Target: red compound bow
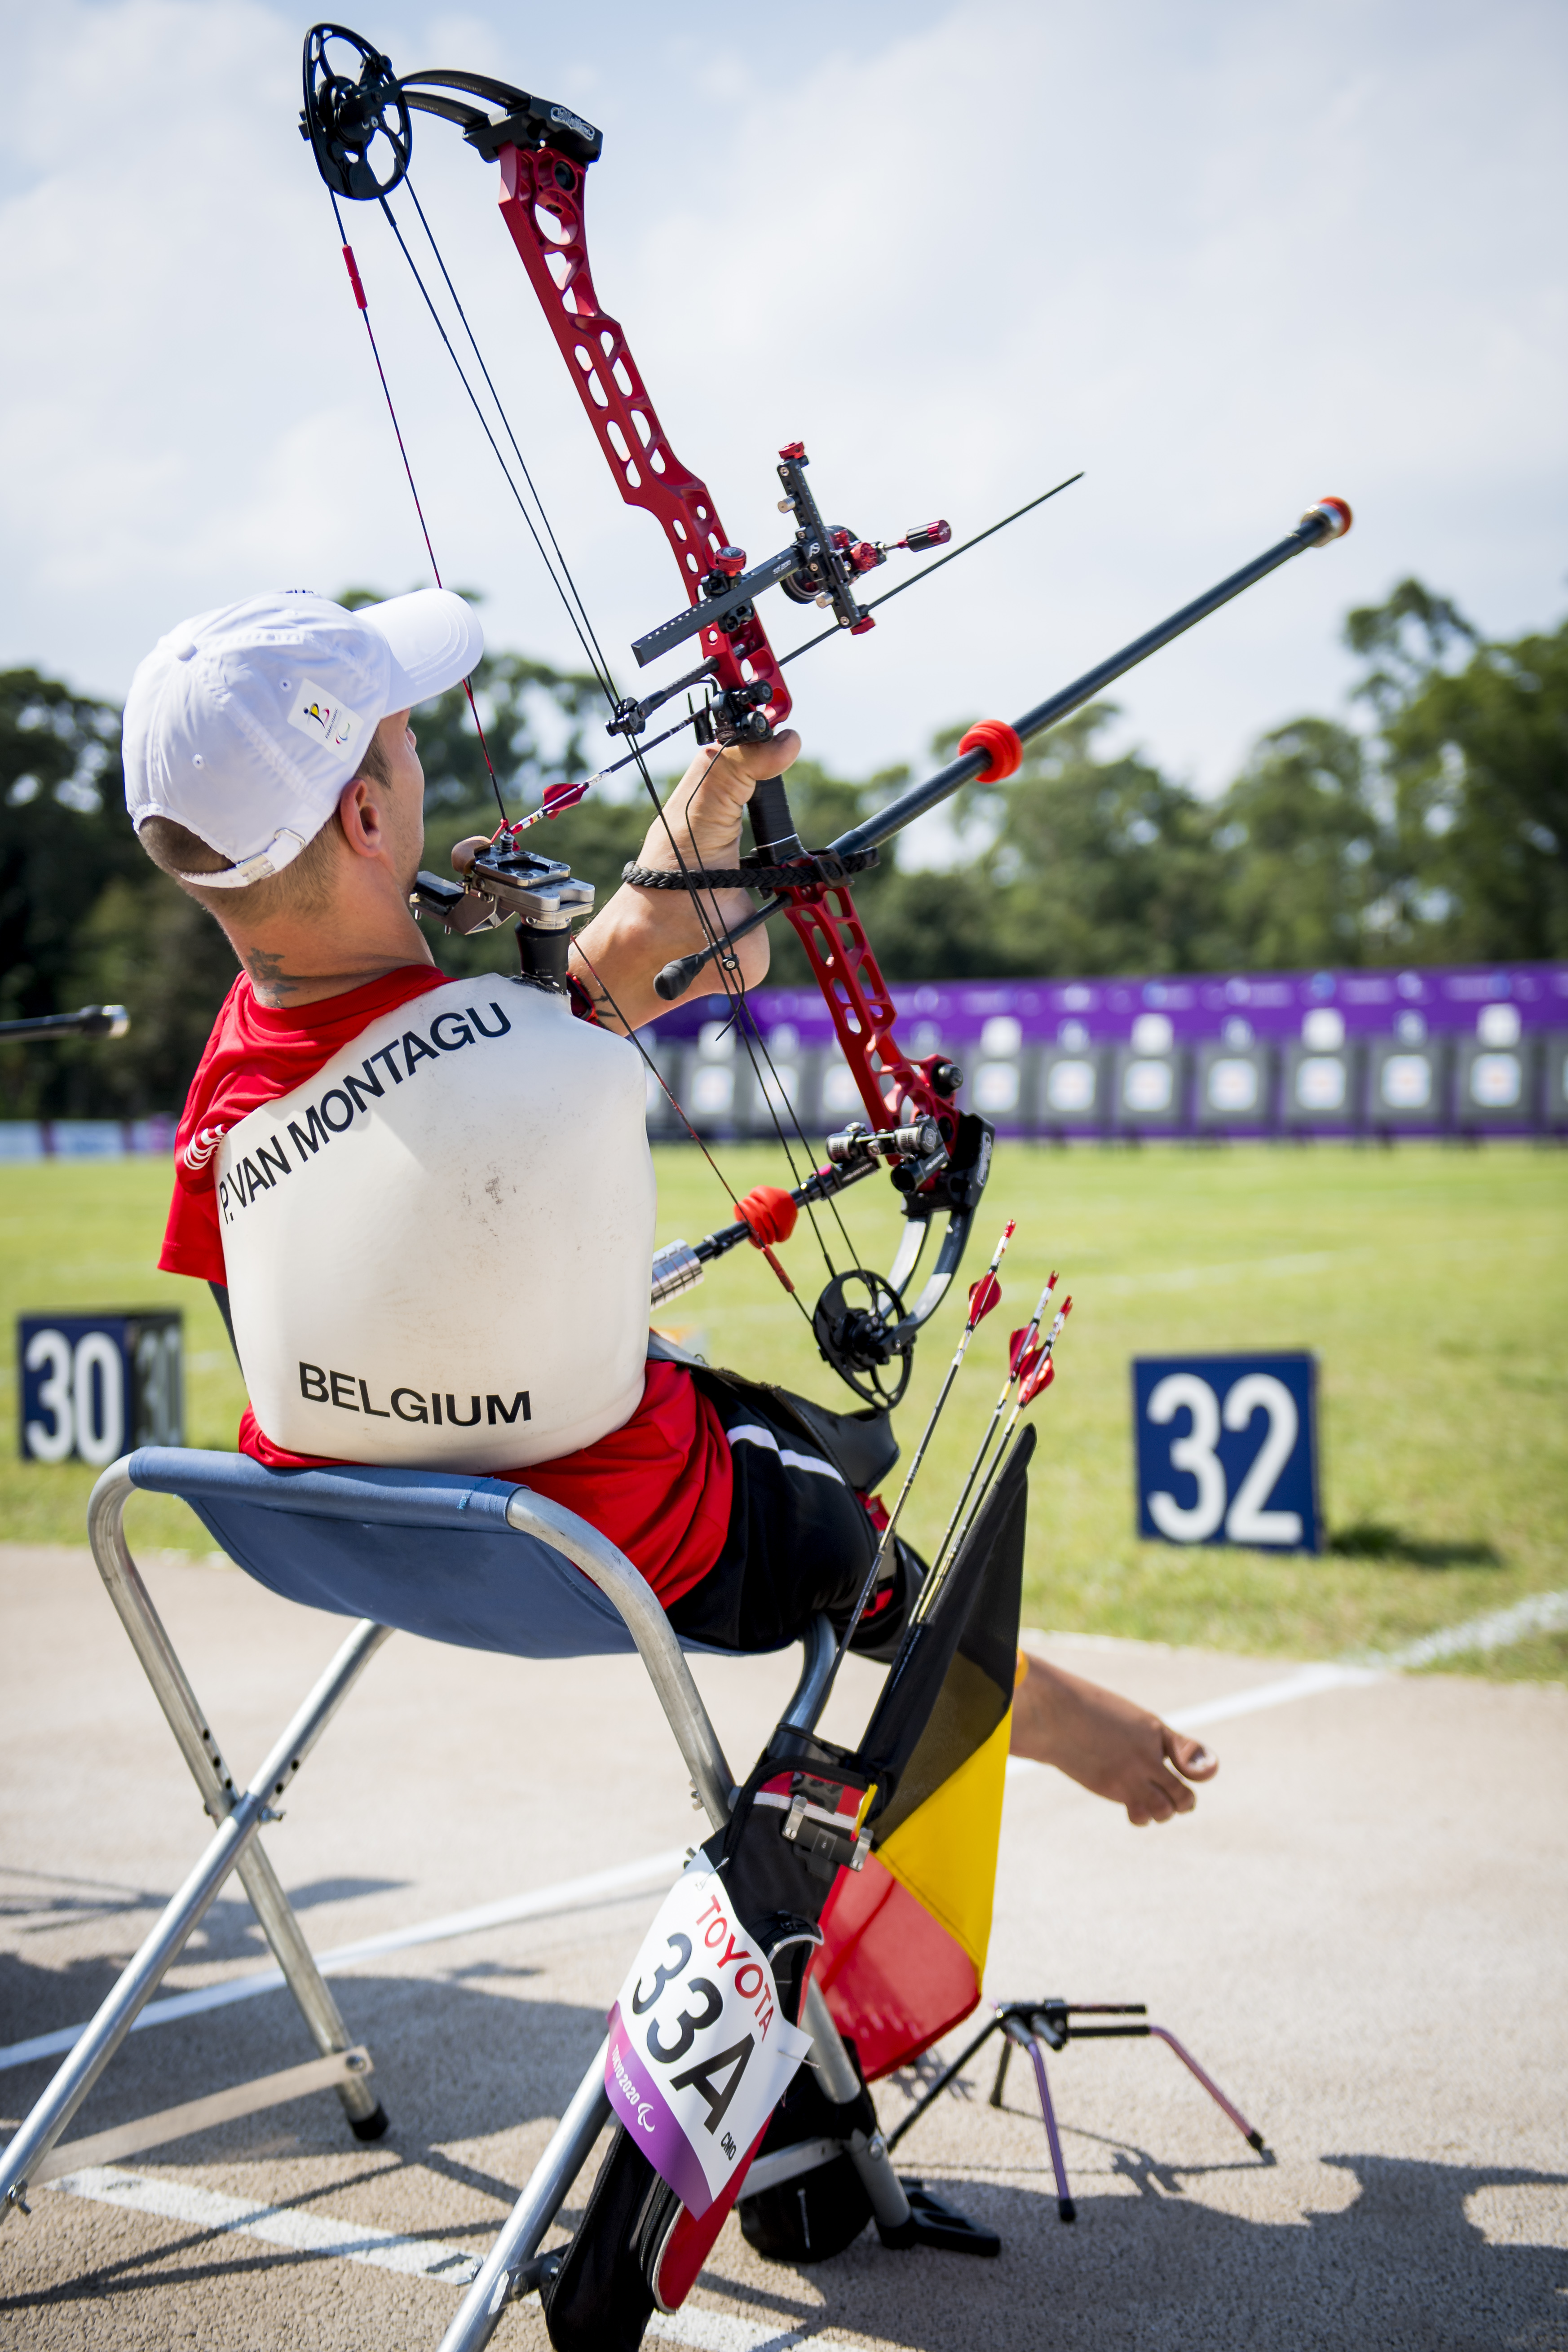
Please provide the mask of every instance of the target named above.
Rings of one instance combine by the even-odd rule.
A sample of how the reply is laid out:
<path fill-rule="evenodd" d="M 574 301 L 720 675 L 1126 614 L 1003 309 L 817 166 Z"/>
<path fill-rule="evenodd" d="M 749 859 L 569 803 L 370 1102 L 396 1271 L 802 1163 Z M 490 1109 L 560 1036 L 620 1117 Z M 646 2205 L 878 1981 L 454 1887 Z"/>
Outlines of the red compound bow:
<path fill-rule="evenodd" d="M 414 109 L 446 118 L 500 173 L 500 211 L 624 499 L 658 520 L 679 568 L 688 607 L 634 642 L 639 667 L 697 639 L 700 663 L 646 698 L 617 698 L 550 526 L 539 511 L 574 627 L 614 707 L 608 730 L 624 736 L 651 793 L 638 740 L 661 704 L 699 688 L 704 700 L 691 719 L 700 740 L 763 740 L 788 717 L 792 701 L 756 604 L 768 587 L 833 614 L 833 626 L 784 660 L 836 634 L 860 635 L 877 625 L 858 587 L 889 549 L 826 522 L 806 479 L 807 454 L 797 441 L 779 451 L 780 508 L 795 523 L 790 541 L 759 564 L 730 541 L 707 484 L 677 459 L 617 320 L 603 309 L 594 285 L 583 219 L 585 174 L 602 151 L 602 134 L 570 109 L 486 76 L 439 69 L 397 78 L 388 59 L 345 27 L 320 24 L 306 37 L 302 130 L 333 199 L 377 200 L 403 246 L 386 196 L 408 176 Z M 889 1276 L 833 1269 L 812 1321 L 823 1355 L 868 1402 L 891 1405 L 904 1393 L 916 1332 L 940 1304 L 958 1268 L 991 1162 L 992 1128 L 955 1105 L 963 1072 L 940 1054 L 911 1062 L 895 1034 L 896 1008 L 854 904 L 848 877 L 876 862 L 879 844 L 968 780 L 1000 781 L 1016 772 L 1023 741 L 1077 709 L 1122 671 L 1289 557 L 1347 529 L 1350 509 L 1333 499 L 1313 509 L 1287 541 L 1016 724 L 984 721 L 963 739 L 956 761 L 821 852 L 808 853 L 797 838 L 782 778 L 757 785 L 750 808 L 754 850 L 733 874 L 669 877 L 693 894 L 744 881 L 768 895 L 744 921 L 724 933 L 702 918 L 707 945 L 667 968 L 657 985 L 668 1002 L 686 994 L 710 961 L 736 1005 L 747 1053 L 767 1050 L 740 1008 L 734 941 L 777 912 L 800 938 L 867 1115 L 828 1143 L 828 1160 L 787 1194 L 766 1190 L 735 1204 L 737 1223 L 691 1248 L 675 1244 L 656 1267 L 656 1302 L 700 1280 L 703 1263 L 749 1237 L 764 1248 L 785 1237 L 797 1206 L 813 1207 L 885 1164 L 904 1199 L 906 1234 Z M 592 900 L 565 866 L 524 849 L 521 825 L 505 823 L 471 877 L 469 892 L 422 877 L 424 904 L 459 929 L 471 928 L 475 889 L 486 893 L 484 921 L 517 913 L 525 969 L 549 985 L 563 981 L 569 924 Z M 903 1297 L 935 1215 L 948 1221 L 934 1270 L 911 1308 Z M 889 544 L 917 552 L 947 543 L 951 531 L 939 521 Z M 366 299 L 347 240 L 343 252 L 361 311 Z M 501 425 L 537 505 L 537 494 L 502 411 Z M 466 377 L 465 385 L 504 468 L 508 464 Z M 548 564 L 543 541 L 508 469 L 508 478 Z M 784 1090 L 758 1076 L 776 1120 Z M 351 70 L 334 67 L 332 47 L 347 47 Z"/>

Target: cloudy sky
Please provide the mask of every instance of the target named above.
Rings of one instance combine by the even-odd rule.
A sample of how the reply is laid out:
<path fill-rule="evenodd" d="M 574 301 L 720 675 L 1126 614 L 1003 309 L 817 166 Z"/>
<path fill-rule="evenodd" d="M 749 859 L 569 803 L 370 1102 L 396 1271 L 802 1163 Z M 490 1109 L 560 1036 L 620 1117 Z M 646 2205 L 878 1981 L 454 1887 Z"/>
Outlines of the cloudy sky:
<path fill-rule="evenodd" d="M 710 483 L 730 534 L 757 556 L 782 541 L 772 460 L 784 439 L 804 437 L 824 508 L 876 538 L 941 512 L 963 535 L 1079 467 L 1081 485 L 795 675 L 807 746 L 852 772 L 918 756 L 935 727 L 979 712 L 1012 718 L 1282 535 L 1312 498 L 1334 490 L 1356 507 L 1351 540 L 1302 559 L 1124 682 L 1122 734 L 1208 789 L 1222 786 L 1258 730 L 1342 697 L 1342 614 L 1414 572 L 1499 635 L 1559 618 L 1567 603 L 1563 247 L 1567 16 L 1558 0 L 1104 1 L 1092 10 L 1051 0 L 792 0 L 658 10 L 605 0 L 553 10 L 352 0 L 359 26 L 405 72 L 437 64 L 487 70 L 570 103 L 606 133 L 590 184 L 590 240 L 601 299 L 622 318 L 677 452 Z M 295 131 L 303 15 L 255 0 L 4 0 L 0 141 L 0 291 L 9 329 L 0 390 L 0 664 L 29 662 L 115 697 L 153 637 L 181 615 L 271 585 L 414 585 L 428 576 L 321 184 Z M 661 533 L 618 501 L 493 206 L 496 176 L 444 125 L 418 117 L 414 175 L 605 645 L 629 682 L 627 642 L 680 602 Z M 483 590 L 490 640 L 570 660 L 567 629 L 374 208 L 353 207 L 351 226 L 445 577 Z M 768 619 L 780 650 L 803 632 L 777 597 Z"/>

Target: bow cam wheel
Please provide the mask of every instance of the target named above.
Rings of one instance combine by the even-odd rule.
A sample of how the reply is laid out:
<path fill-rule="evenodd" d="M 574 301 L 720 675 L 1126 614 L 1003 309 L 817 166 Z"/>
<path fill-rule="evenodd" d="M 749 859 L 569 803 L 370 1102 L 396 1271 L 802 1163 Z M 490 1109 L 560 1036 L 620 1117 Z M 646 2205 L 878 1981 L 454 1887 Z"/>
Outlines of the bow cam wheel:
<path fill-rule="evenodd" d="M 389 59 L 351 30 L 332 24 L 319 24 L 308 33 L 303 56 L 303 107 L 300 118 L 301 135 L 310 142 L 321 177 L 334 194 L 361 202 L 384 195 L 400 183 L 410 165 L 412 131 L 408 108 Z M 349 52 L 347 58 L 328 55 L 334 45 Z"/>
<path fill-rule="evenodd" d="M 819 1297 L 812 1321 L 821 1355 L 861 1399 L 879 1409 L 890 1410 L 902 1400 L 911 1374 L 915 1331 L 905 1328 L 905 1310 L 900 1293 L 883 1277 L 857 1267 L 832 1278 Z"/>

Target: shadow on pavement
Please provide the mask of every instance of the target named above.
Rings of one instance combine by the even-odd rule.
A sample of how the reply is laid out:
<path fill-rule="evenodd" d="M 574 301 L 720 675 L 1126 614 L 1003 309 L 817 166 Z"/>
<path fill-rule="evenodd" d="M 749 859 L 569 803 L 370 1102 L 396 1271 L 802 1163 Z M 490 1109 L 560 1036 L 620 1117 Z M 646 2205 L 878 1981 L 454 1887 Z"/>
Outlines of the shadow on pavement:
<path fill-rule="evenodd" d="M 952 2163 L 904 2166 L 1004 2238 L 999 2261 L 885 2252 L 869 2231 L 837 2260 L 801 2272 L 756 2264 L 728 2229 L 702 2285 L 775 2332 L 861 2333 L 913 2352 L 1556 2352 L 1563 2344 L 1564 2255 L 1543 2245 L 1489 2242 L 1465 2208 L 1479 2190 L 1564 2188 L 1568 2174 L 1346 2153 L 1320 2159 L 1350 2174 L 1355 2192 L 1342 2210 L 1300 2211 L 1289 2184 L 1295 2160 L 1175 2168 L 1125 2142 L 1110 2151 L 1114 2192 L 1077 2177 L 1078 2226 L 1059 2226 L 1046 2169 L 1026 2187 Z M 351 2031 L 370 2043 L 393 2129 L 374 2149 L 354 2146 L 331 2097 L 294 2103 L 130 2160 L 134 2165 L 207 2168 L 260 2203 L 365 2220 L 478 2250 L 487 2245 L 528 2167 L 516 2142 L 496 2166 L 499 2136 L 561 2113 L 605 2030 L 598 2009 L 530 1997 L 525 1972 L 458 1970 L 442 1978 L 347 1975 L 336 1986 Z M 314 2299 L 330 2291 L 347 2342 L 383 2340 L 390 2282 L 351 2265 L 177 2222 L 134 2219 L 61 2197 L 27 2223 L 1 2311 L 37 2347 L 182 2341 L 198 2319 L 202 2339 L 234 2347 L 310 2339 Z M 305 2053 L 303 2029 L 285 1994 L 132 2037 L 73 2127 L 79 2135 L 288 2063 Z M 1205 2177 L 1252 2171 L 1276 2218 L 1244 2218 L 1201 2201 Z M 443 2293 L 418 2283 L 419 2339 L 436 2341 L 448 2308 Z M 47 2068 L 15 2074 L 8 2105 L 36 2095 Z"/>
<path fill-rule="evenodd" d="M 826 2297 L 818 2321 L 827 2334 L 859 2330 L 917 2352 L 971 2352 L 977 2343 L 1033 2352 L 1103 2352 L 1111 2346 L 1146 2352 L 1558 2352 L 1568 2339 L 1563 2305 L 1568 2263 L 1559 2247 L 1489 2242 L 1465 2212 L 1466 2200 L 1485 2188 L 1568 2186 L 1568 2175 L 1493 2166 L 1449 2165 L 1368 2155 L 1324 2156 L 1353 2176 L 1359 2193 L 1342 2210 L 1279 2222 L 1228 2216 L 1186 2196 L 1171 2167 L 1133 2151 L 1115 2167 L 1141 2193 L 1104 2196 L 1079 2188 L 1077 2226 L 1059 2226 L 1047 2179 L 1037 2192 L 994 2185 L 973 2174 L 944 2178 L 933 2168 L 928 2183 L 1004 2236 L 1003 2256 L 993 2265 L 933 2254 L 886 2255 L 868 2236 L 836 2262 L 801 2274 Z M 758 2315 L 775 2308 L 782 2326 L 805 2316 L 785 2285 L 776 2305 L 765 2291 L 739 2292 Z M 711 2275 L 714 2289 L 735 2296 L 736 2286 Z"/>

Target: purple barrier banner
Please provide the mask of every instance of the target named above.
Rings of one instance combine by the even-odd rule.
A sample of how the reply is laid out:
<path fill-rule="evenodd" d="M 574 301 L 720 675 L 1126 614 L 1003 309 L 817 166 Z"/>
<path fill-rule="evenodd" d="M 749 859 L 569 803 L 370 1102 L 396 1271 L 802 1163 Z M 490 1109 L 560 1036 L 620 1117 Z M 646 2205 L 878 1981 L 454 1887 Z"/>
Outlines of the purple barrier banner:
<path fill-rule="evenodd" d="M 964 1067 L 962 1106 L 984 1113 L 1003 1133 L 1047 1136 L 1520 1133 L 1568 1131 L 1568 963 L 1534 963 L 1033 981 L 895 983 L 901 1042 L 913 1059 L 942 1051 Z M 857 1115 L 858 1104 L 825 1004 L 816 991 L 762 988 L 748 1000 L 774 1070 L 755 1070 L 733 1034 L 722 995 L 695 1000 L 643 1034 L 701 1130 L 760 1135 L 773 1130 L 766 1097 L 786 1099 L 809 1132 L 822 1132 Z M 679 1132 L 671 1115 L 649 1106 L 657 1132 Z"/>

